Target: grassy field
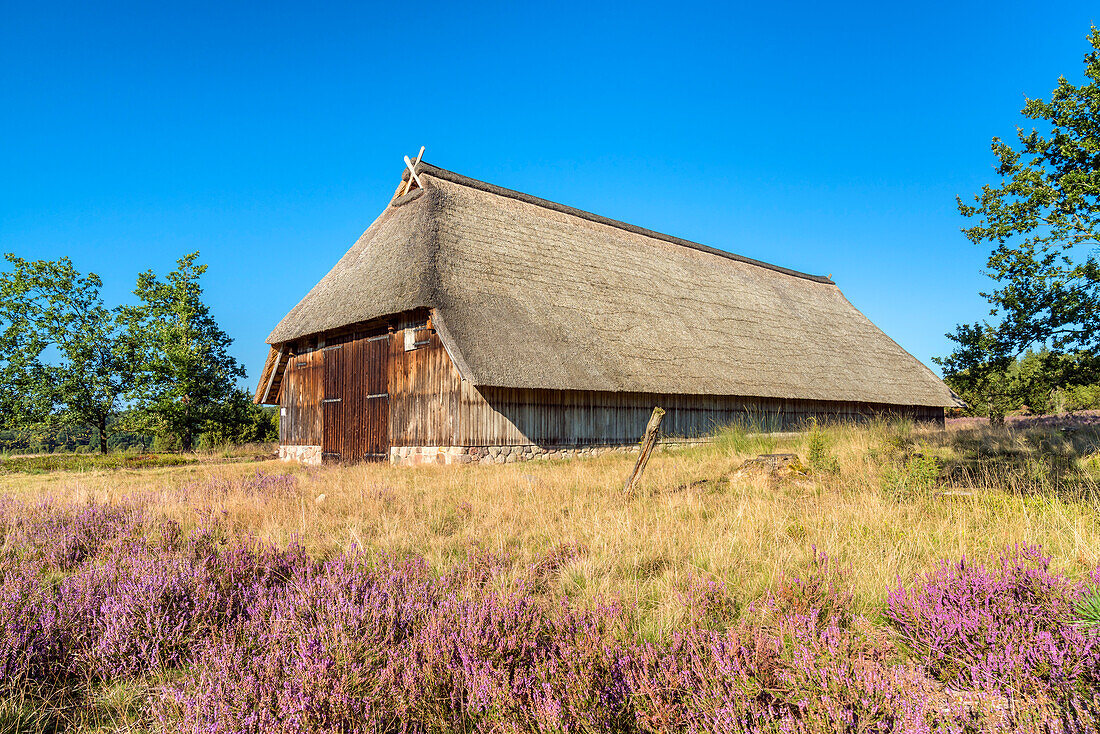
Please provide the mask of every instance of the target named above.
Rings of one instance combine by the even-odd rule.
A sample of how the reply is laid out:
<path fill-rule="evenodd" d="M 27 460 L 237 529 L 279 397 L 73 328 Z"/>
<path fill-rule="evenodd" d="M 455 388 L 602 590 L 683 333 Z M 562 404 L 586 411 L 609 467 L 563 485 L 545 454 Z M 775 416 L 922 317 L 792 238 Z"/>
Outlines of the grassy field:
<path fill-rule="evenodd" d="M 520 579 L 540 603 L 595 609 L 610 603 L 621 607 L 632 640 L 661 642 L 699 621 L 692 600 L 700 588 L 722 588 L 722 628 L 749 619 L 772 592 L 820 573 L 822 552 L 841 571 L 854 616 L 883 631 L 889 590 L 913 582 L 945 559 L 987 559 L 1016 544 L 1039 545 L 1051 559 L 1051 572 L 1084 583 L 1100 564 L 1100 430 L 1096 426 L 999 430 L 978 426 L 934 432 L 899 423 L 864 427 L 826 427 L 783 438 L 726 431 L 711 445 L 656 453 L 638 492 L 624 496 L 621 486 L 634 461 L 629 455 L 509 465 L 398 468 L 382 465 L 312 468 L 267 461 L 189 460 L 177 466 L 121 467 L 0 473 L 0 493 L 21 506 L 84 507 L 105 505 L 131 508 L 148 535 L 157 535 L 169 520 L 185 535 L 215 521 L 225 534 L 281 548 L 297 542 L 313 558 L 333 558 L 344 552 L 423 558 L 431 574 L 442 576 L 493 558 L 490 585 L 506 591 Z M 104 712 L 93 718 L 100 730 L 155 726 L 142 718 L 142 698 L 132 686 L 95 688 Z M 791 467 L 777 472 L 742 466 L 749 458 L 779 452 L 798 455 Z"/>
<path fill-rule="evenodd" d="M 651 461 L 640 493 L 624 497 L 621 486 L 635 459 L 617 454 L 593 459 L 492 466 L 398 468 L 381 465 L 311 468 L 277 462 L 224 464 L 193 461 L 178 467 L 0 476 L 0 492 L 28 502 L 46 497 L 63 503 L 116 502 L 137 498 L 158 515 L 192 527 L 198 518 L 217 514 L 235 531 L 282 547 L 295 540 L 317 556 L 352 548 L 421 555 L 440 572 L 478 550 L 501 552 L 516 574 L 554 549 L 567 549 L 569 556 L 547 580 L 556 593 L 583 600 L 624 599 L 638 606 L 640 623 L 654 632 L 675 627 L 684 611 L 678 597 L 694 577 L 726 582 L 745 603 L 760 596 L 784 575 L 800 575 L 813 563 L 815 547 L 847 569 L 859 609 L 873 614 L 896 579 L 910 579 L 946 558 L 985 557 L 1015 543 L 1039 544 L 1054 558 L 1055 569 L 1080 576 L 1100 563 L 1100 430 L 995 432 L 985 428 L 925 432 L 903 424 L 869 428 L 825 428 L 796 437 L 776 438 L 727 431 L 714 445 L 660 453 Z M 804 468 L 778 477 L 762 471 L 737 471 L 748 458 L 775 452 L 797 453 Z"/>
<path fill-rule="evenodd" d="M 255 461 L 269 459 L 276 453 L 273 445 L 247 445 L 203 452 L 184 454 L 176 453 L 128 452 L 113 452 L 108 454 L 88 453 L 8 454 L 0 454 L 0 474 L 44 474 L 54 472 L 88 472 L 99 470 L 141 469 L 234 461 Z"/>

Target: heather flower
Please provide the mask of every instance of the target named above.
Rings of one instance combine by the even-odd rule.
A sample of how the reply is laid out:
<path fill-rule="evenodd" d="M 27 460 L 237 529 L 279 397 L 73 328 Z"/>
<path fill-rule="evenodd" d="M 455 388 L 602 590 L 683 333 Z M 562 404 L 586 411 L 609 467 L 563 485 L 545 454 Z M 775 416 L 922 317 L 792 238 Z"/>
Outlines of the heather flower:
<path fill-rule="evenodd" d="M 104 679 L 123 678 L 179 667 L 188 661 L 194 642 L 217 620 L 219 603 L 210 574 L 180 558 L 168 558 L 143 551 L 134 551 L 128 556 L 86 569 L 63 581 L 59 591 L 63 611 L 71 616 L 69 621 L 80 656 L 80 672 Z"/>
<path fill-rule="evenodd" d="M 919 731 L 931 714 L 921 674 L 909 666 L 889 663 L 890 651 L 877 646 L 875 639 L 844 625 L 834 616 L 787 614 L 773 608 L 778 615 L 773 625 L 742 625 L 723 631 L 689 630 L 675 634 L 665 647 L 650 643 L 631 652 L 628 675 L 640 728 L 646 731 L 733 732 L 788 731 Z"/>
<path fill-rule="evenodd" d="M 1096 633 L 1073 622 L 1073 609 L 1084 587 L 1049 571 L 1049 561 L 1036 548 L 1016 548 L 986 566 L 965 559 L 891 591 L 886 611 L 893 635 L 854 613 L 841 571 L 817 551 L 808 574 L 784 580 L 741 619 L 732 592 L 719 582 L 691 578 L 681 595 L 686 617 L 676 632 L 645 640 L 632 628 L 632 610 L 610 605 L 581 606 L 547 598 L 543 582 L 584 549 L 561 545 L 525 568 L 503 554 L 472 549 L 466 560 L 439 576 L 420 558 L 353 552 L 322 560 L 310 558 L 299 544 L 280 549 L 229 534 L 220 516 L 209 516 L 188 534 L 171 522 L 150 523 L 138 506 L 32 507 L 0 503 L 0 528 L 19 539 L 5 544 L 0 565 L 0 695 L 12 695 L 27 683 L 39 690 L 80 690 L 88 682 L 123 682 L 165 673 L 171 681 L 153 693 L 148 710 L 165 732 L 354 733 L 463 731 L 501 733 L 772 732 L 1096 732 L 1098 674 Z"/>
<path fill-rule="evenodd" d="M 0 582 L 0 695 L 17 690 L 25 683 L 42 683 L 58 677 L 58 671 L 64 668 L 66 650 L 62 631 L 59 627 L 52 590 L 42 582 L 36 568 L 29 566 L 24 569 L 6 572 Z"/>
<path fill-rule="evenodd" d="M 1100 680 L 1100 639 L 1095 631 L 1074 624 L 1074 609 L 1083 587 L 1049 571 L 1050 560 L 1038 547 L 1018 546 L 1007 550 L 990 567 L 965 558 L 957 562 L 947 562 L 921 579 L 912 590 L 901 586 L 889 593 L 886 615 L 903 641 L 937 679 L 949 684 L 987 689 L 1058 695 L 1074 689 L 1093 689 Z"/>
<path fill-rule="evenodd" d="M 295 493 L 298 487 L 298 478 L 295 474 L 285 473 L 271 474 L 258 470 L 253 473 L 237 478 L 218 476 L 211 476 L 204 481 L 190 484 L 185 491 L 195 491 L 200 494 L 229 494 L 233 492 L 239 492 L 269 497 L 291 495 Z"/>
<path fill-rule="evenodd" d="M 737 601 L 724 582 L 692 576 L 688 580 L 684 589 L 679 595 L 679 599 L 685 611 L 685 621 L 689 626 L 699 628 L 723 628 L 736 618 L 738 611 Z"/>
<path fill-rule="evenodd" d="M 239 483 L 240 488 L 244 491 L 266 496 L 281 495 L 288 495 L 294 493 L 298 486 L 298 477 L 290 473 L 268 474 L 257 470 L 254 475 L 248 475 L 242 478 Z"/>
<path fill-rule="evenodd" d="M 833 563 L 824 552 L 819 552 L 815 545 L 812 550 L 813 555 L 809 572 L 800 577 L 783 576 L 774 592 L 769 596 L 768 603 L 784 614 L 811 616 L 821 623 L 835 618 L 843 625 L 851 622 L 852 594 L 842 587 L 846 580 L 845 572 Z"/>
<path fill-rule="evenodd" d="M 392 695 L 381 695 L 389 663 L 388 652 L 405 640 L 416 618 L 430 607 L 432 581 L 422 564 L 382 561 L 370 569 L 361 556 L 343 556 L 319 566 L 297 566 L 289 582 L 257 597 L 249 610 L 228 629 L 228 633 L 204 647 L 195 668 L 198 672 L 194 680 L 173 692 L 166 720 L 172 720 L 171 729 L 186 731 L 366 731 L 370 721 L 393 720 Z"/>
<path fill-rule="evenodd" d="M 141 528 L 142 512 L 140 506 L 128 504 L 117 506 L 89 503 L 78 508 L 60 508 L 44 503 L 35 508 L 27 508 L 25 519 L 18 523 L 18 528 L 15 532 L 25 555 L 37 555 L 55 570 L 68 571 L 93 558 L 102 550 L 118 540 L 138 535 Z"/>

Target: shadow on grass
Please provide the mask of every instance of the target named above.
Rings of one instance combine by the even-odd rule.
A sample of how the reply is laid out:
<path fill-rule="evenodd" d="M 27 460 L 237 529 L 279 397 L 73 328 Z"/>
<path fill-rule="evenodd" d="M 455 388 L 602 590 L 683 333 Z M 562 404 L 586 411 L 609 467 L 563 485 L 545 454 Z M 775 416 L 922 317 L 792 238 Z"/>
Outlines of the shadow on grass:
<path fill-rule="evenodd" d="M 1027 495 L 1055 495 L 1064 499 L 1100 503 L 1100 426 L 1087 425 L 1078 427 L 980 428 L 951 430 L 923 436 L 922 440 L 942 459 L 940 483 L 960 488 L 994 489 Z M 917 448 L 907 446 L 900 450 L 911 455 L 917 452 Z"/>

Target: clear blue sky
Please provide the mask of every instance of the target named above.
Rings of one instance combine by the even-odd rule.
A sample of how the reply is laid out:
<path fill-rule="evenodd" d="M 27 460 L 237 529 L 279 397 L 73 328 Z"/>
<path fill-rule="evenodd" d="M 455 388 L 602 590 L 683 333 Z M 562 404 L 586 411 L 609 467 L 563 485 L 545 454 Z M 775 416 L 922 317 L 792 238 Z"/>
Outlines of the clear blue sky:
<path fill-rule="evenodd" d="M 922 362 L 950 350 L 944 332 L 983 316 L 984 253 L 960 235 L 955 199 L 993 180 L 990 137 L 1013 135 L 1025 96 L 1047 96 L 1061 73 L 1079 80 L 1090 22 L 1100 21 L 1100 8 L 1083 2 L 910 3 L 576 4 L 379 3 L 62 3 L 0 1 L 0 249 L 31 258 L 71 257 L 79 268 L 101 274 L 109 303 L 128 299 L 138 270 L 169 271 L 178 257 L 197 248 L 210 268 L 205 283 L 209 301 L 252 380 L 259 374 L 269 330 L 337 260 L 386 204 L 402 171 L 401 157 L 427 145 L 426 160 L 471 176 L 781 265 L 833 277 L 853 303 Z"/>

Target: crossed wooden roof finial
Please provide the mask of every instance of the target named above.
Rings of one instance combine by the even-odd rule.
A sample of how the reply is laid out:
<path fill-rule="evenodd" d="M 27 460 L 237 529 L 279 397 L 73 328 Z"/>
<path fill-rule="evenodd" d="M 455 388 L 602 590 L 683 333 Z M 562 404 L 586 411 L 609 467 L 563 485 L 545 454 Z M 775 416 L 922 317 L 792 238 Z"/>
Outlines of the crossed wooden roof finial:
<path fill-rule="evenodd" d="M 414 163 L 408 156 L 404 156 L 404 161 L 410 173 L 410 177 L 406 182 L 402 194 L 403 195 L 408 193 L 411 185 L 414 180 L 419 188 L 424 188 L 416 172 L 416 167 L 422 158 L 426 147 L 422 146 L 421 147 Z"/>

